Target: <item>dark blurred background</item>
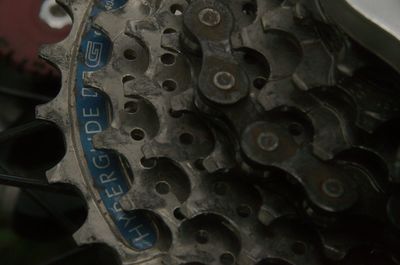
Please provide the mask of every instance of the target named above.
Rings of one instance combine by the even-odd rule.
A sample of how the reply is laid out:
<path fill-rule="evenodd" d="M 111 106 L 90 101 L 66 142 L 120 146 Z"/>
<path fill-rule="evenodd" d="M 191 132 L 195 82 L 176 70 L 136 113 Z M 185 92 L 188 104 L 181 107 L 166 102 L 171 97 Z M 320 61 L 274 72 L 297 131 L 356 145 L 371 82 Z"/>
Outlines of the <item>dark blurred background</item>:
<path fill-rule="evenodd" d="M 64 154 L 63 140 L 60 131 L 51 124 L 35 120 L 35 106 L 49 101 L 58 94 L 60 83 L 60 75 L 58 71 L 37 57 L 41 44 L 61 41 L 69 32 L 72 19 L 52 0 L 26 0 L 22 1 L 8 0 L 0 0 L 0 174 L 3 174 L 3 181 L 9 176 L 37 180 L 38 184 L 45 183 L 45 172 L 59 161 Z M 78 196 L 38 190 L 30 187 L 27 183 L 22 188 L 0 185 L 0 265 L 58 264 L 58 258 L 68 256 L 73 259 L 81 255 L 81 249 L 77 249 L 71 236 L 80 224 L 73 224 L 78 219 L 80 223 L 84 217 L 84 205 Z M 90 255 L 86 251 L 85 258 L 80 257 L 78 263 L 74 261 L 74 264 L 87 264 Z"/>

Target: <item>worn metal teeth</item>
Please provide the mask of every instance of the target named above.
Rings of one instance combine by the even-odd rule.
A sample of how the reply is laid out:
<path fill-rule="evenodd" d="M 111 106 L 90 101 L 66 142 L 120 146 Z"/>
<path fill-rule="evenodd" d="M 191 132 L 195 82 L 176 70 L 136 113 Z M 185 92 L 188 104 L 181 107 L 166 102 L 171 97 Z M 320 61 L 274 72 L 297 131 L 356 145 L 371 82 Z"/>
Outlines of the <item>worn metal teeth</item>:
<path fill-rule="evenodd" d="M 204 0 L 132 0 L 114 9 L 109 4 L 118 5 L 119 1 L 65 1 L 61 4 L 67 7 L 75 20 L 69 37 L 61 43 L 44 47 L 41 54 L 62 71 L 62 88 L 55 100 L 37 108 L 37 117 L 55 122 L 64 132 L 67 152 L 63 160 L 47 174 L 49 181 L 67 183 L 78 187 L 87 201 L 88 215 L 86 222 L 74 236 L 79 244 L 104 243 L 114 247 L 123 264 L 220 264 L 224 265 L 309 264 L 324 264 L 323 253 L 319 252 L 318 231 L 324 239 L 323 226 L 341 222 L 344 212 L 371 217 L 367 210 L 369 201 L 376 201 L 373 207 L 381 205 L 380 192 L 371 180 L 378 175 L 360 160 L 349 160 L 348 151 L 358 147 L 361 155 L 372 154 L 358 142 L 356 125 L 371 134 L 380 124 L 396 116 L 399 111 L 394 101 L 384 105 L 365 105 L 363 100 L 374 96 L 374 88 L 360 94 L 345 82 L 337 82 L 342 75 L 338 69 L 339 50 L 329 48 L 315 29 L 312 19 L 300 4 L 294 5 L 292 1 Z M 96 98 L 82 107 L 78 97 Z M 141 218 L 152 221 L 144 231 L 144 223 L 134 223 Z M 341 91 L 340 101 L 330 95 L 336 88 Z M 106 42 L 110 48 L 106 57 L 100 56 Z M 100 171 L 107 168 L 117 160 L 117 167 L 108 172 Z M 336 254 L 326 246 L 326 256 Z M 156 237 L 147 239 L 152 227 Z M 99 35 L 104 42 L 95 43 Z M 312 223 L 318 228 L 308 230 Z M 93 36 L 85 43 L 88 34 Z M 99 121 L 100 113 L 105 120 Z"/>
<path fill-rule="evenodd" d="M 191 88 L 192 84 L 187 78 L 191 76 L 186 60 L 180 53 L 182 49 L 173 32 L 163 36 L 163 31 L 172 25 L 178 30 L 176 24 L 159 25 L 160 17 L 169 11 L 168 1 L 164 1 L 152 18 L 129 22 L 125 34 L 133 38 L 129 43 L 137 42 L 146 47 L 148 52 L 147 67 L 137 72 L 140 66 L 128 69 L 136 76 L 124 84 L 123 90 L 125 99 L 119 97 L 118 102 L 127 102 L 123 111 L 120 104 L 113 104 L 113 111 L 118 117 L 120 128 L 110 128 L 94 137 L 95 147 L 113 149 L 126 158 L 135 173 L 135 182 L 129 192 L 120 201 L 121 207 L 127 211 L 138 209 L 146 209 L 160 216 L 172 235 L 171 249 L 165 259 L 175 263 L 190 262 L 191 255 L 201 260 L 209 260 L 208 264 L 216 264 L 221 254 L 212 250 L 212 246 L 220 244 L 227 252 L 223 257 L 246 264 L 253 260 L 258 260 L 267 253 L 274 259 L 278 258 L 283 260 L 283 256 L 274 252 L 268 247 L 263 247 L 250 254 L 253 242 L 262 240 L 266 229 L 259 221 L 259 217 L 266 225 L 281 217 L 277 209 L 265 207 L 260 211 L 261 200 L 256 205 L 245 200 L 245 187 L 233 183 L 212 181 L 213 177 L 205 173 L 204 168 L 209 172 L 230 168 L 229 158 L 220 164 L 219 156 L 226 156 L 226 144 L 218 141 L 213 149 L 213 141 L 218 138 L 215 134 L 207 133 L 207 127 L 201 126 L 201 120 L 195 117 L 193 113 L 169 113 L 171 101 L 177 93 L 185 93 L 183 89 Z M 84 76 L 86 84 L 98 87 L 114 101 L 115 94 L 122 92 L 111 91 L 121 85 L 119 80 L 116 84 L 114 79 L 120 79 L 121 75 L 115 72 L 125 67 L 118 67 L 120 60 L 118 55 L 112 57 L 112 61 L 102 70 Z M 220 222 L 229 222 L 229 226 L 223 225 L 214 232 L 226 230 L 221 236 L 220 241 L 205 247 L 209 254 L 194 250 L 193 246 L 204 244 L 203 240 L 209 241 L 208 234 L 218 227 Z M 198 236 L 197 242 L 189 239 L 186 230 L 201 229 L 211 229 Z M 235 244 L 236 236 L 243 239 L 243 254 L 240 254 Z M 116 52 L 124 51 L 122 40 L 119 45 L 118 37 L 114 35 Z M 157 126 L 147 124 L 140 119 L 155 116 L 146 123 L 156 123 Z M 249 185 L 250 193 L 257 197 L 257 191 Z M 180 76 L 174 75 L 177 70 L 188 72 Z M 283 237 L 278 241 L 289 243 L 291 239 Z M 254 233 L 259 236 L 248 237 L 248 233 Z M 238 230 L 229 237 L 231 229 Z M 225 196 L 228 190 L 232 197 Z M 193 247 L 183 248 L 184 244 Z M 162 81 L 171 76 L 175 78 Z M 237 232 L 245 227 L 245 231 Z"/>
<path fill-rule="evenodd" d="M 79 24 L 83 19 L 89 3 L 85 1 L 75 0 L 58 1 L 68 12 L 74 19 L 74 23 L 68 37 L 60 43 L 44 45 L 40 51 L 40 56 L 58 68 L 62 76 L 60 92 L 53 100 L 45 104 L 38 106 L 36 110 L 36 117 L 54 122 L 65 134 L 66 148 L 66 154 L 64 159 L 47 174 L 50 182 L 61 182 L 70 183 L 78 186 L 78 183 L 82 183 L 82 178 L 77 177 L 75 182 L 69 178 L 66 174 L 69 170 L 76 167 L 73 166 L 77 161 L 75 157 L 75 149 L 72 142 L 70 129 L 71 123 L 69 115 L 69 105 L 68 101 L 70 92 L 69 93 L 70 72 L 72 53 L 74 52 L 73 43 L 75 43 L 81 27 Z M 83 184 L 79 185 L 83 188 Z"/>
<path fill-rule="evenodd" d="M 153 12 L 157 9 L 157 5 L 152 3 L 153 1 L 128 1 L 123 9 L 116 10 L 112 12 L 102 12 L 94 18 L 93 25 L 102 30 L 112 41 L 116 38 L 124 31 L 125 25 L 128 21 L 132 19 L 137 20 L 141 20 Z M 126 12 L 127 9 L 131 12 Z"/>
<path fill-rule="evenodd" d="M 302 58 L 297 66 L 293 74 L 293 79 L 294 81 L 300 89 L 307 90 L 314 87 L 325 86 L 330 86 L 334 84 L 335 80 L 335 59 L 311 26 L 302 26 L 301 23 L 295 21 L 293 8 L 281 7 L 265 13 L 262 18 L 263 29 L 267 32 L 279 31 L 283 33 L 291 33 L 298 45 L 302 54 Z M 271 77 L 273 81 L 276 76 L 282 76 L 282 74 L 275 74 L 276 69 L 272 67 Z M 313 58 L 319 58 L 320 60 L 318 64 L 313 63 Z M 268 46 L 263 49 L 270 51 L 272 50 Z M 306 20 L 307 16 L 301 19 Z"/>
<path fill-rule="evenodd" d="M 76 67 L 75 59 L 78 51 L 77 43 L 86 25 L 86 18 L 93 1 L 69 0 L 57 1 L 66 9 L 73 19 L 74 23 L 68 37 L 60 43 L 47 45 L 43 46 L 40 52 L 40 56 L 58 68 L 62 74 L 61 87 L 59 94 L 51 102 L 38 106 L 36 110 L 36 117 L 54 122 L 63 132 L 64 136 L 66 151 L 64 158 L 53 168 L 47 172 L 47 178 L 50 183 L 60 183 L 73 185 L 81 192 L 82 196 L 86 199 L 88 214 L 85 222 L 79 230 L 75 232 L 74 237 L 78 245 L 97 243 L 104 243 L 114 247 L 116 251 L 123 255 L 120 240 L 110 231 L 109 226 L 104 218 L 105 210 L 98 204 L 99 198 L 89 187 L 94 183 L 87 182 L 83 175 L 80 155 L 78 149 L 74 141 L 72 129 L 74 123 L 74 119 L 70 114 L 71 108 L 75 103 L 73 97 L 73 89 L 75 85 L 75 79 L 70 77 Z"/>

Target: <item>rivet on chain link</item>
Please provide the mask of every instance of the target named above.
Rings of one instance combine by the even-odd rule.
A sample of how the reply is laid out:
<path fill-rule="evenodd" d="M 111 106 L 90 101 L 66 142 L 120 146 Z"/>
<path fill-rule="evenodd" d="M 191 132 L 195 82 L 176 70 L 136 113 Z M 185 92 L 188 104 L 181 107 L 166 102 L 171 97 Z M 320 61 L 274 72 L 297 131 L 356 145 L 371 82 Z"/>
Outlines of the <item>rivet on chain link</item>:
<path fill-rule="evenodd" d="M 219 71 L 221 72 L 217 72 L 214 76 L 214 80 L 213 81 L 215 86 L 220 89 L 223 90 L 228 90 L 232 89 L 235 85 L 236 84 L 236 80 L 234 76 L 230 73 L 225 71 Z"/>
<path fill-rule="evenodd" d="M 262 133 L 258 136 L 257 141 L 260 148 L 266 151 L 270 151 L 269 152 L 273 151 L 277 149 L 279 145 L 279 139 L 277 135 L 276 137 L 276 134 L 268 132 L 269 133 Z"/>
<path fill-rule="evenodd" d="M 330 197 L 334 198 L 338 198 L 344 195 L 344 188 L 343 184 L 340 180 L 332 178 L 329 179 L 325 180 L 322 185 L 322 189 L 324 193 Z"/>
<path fill-rule="evenodd" d="M 202 10 L 201 10 L 198 15 L 200 22 L 205 25 L 211 27 L 217 26 L 220 22 L 221 21 L 221 17 L 220 13 L 216 10 L 211 8 L 206 8 Z"/>

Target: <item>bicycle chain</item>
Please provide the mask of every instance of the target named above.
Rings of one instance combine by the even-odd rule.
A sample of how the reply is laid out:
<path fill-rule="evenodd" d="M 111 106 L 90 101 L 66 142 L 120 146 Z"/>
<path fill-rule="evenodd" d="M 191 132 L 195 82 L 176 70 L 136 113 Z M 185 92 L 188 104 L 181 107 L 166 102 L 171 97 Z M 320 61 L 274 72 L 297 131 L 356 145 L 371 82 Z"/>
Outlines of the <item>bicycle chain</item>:
<path fill-rule="evenodd" d="M 352 249 L 362 246 L 377 247 L 373 239 L 360 239 L 360 234 L 343 232 L 369 220 L 387 225 L 393 220 L 393 214 L 384 207 L 396 209 L 394 199 L 387 201 L 393 191 L 390 187 L 396 180 L 395 170 L 388 165 L 394 155 L 383 150 L 375 134 L 382 125 L 398 116 L 399 110 L 394 94 L 356 77 L 357 69 L 366 62 L 355 58 L 349 40 L 334 28 L 314 19 L 303 2 L 291 1 L 166 0 L 162 1 L 129 1 L 121 10 L 99 13 L 92 23 L 113 41 L 113 49 L 109 62 L 103 68 L 84 74 L 84 85 L 100 90 L 110 100 L 112 125 L 92 138 L 96 149 L 112 150 L 119 154 L 127 172 L 133 170 L 131 189 L 119 199 L 119 203 L 125 212 L 141 211 L 151 218 L 157 228 L 158 238 L 156 245 L 145 250 L 125 250 L 124 243 L 104 235 L 104 225 L 90 209 L 100 207 L 89 198 L 89 220 L 76 237 L 83 243 L 104 241 L 117 249 L 123 263 L 172 264 L 326 264 L 345 259 Z M 69 92 L 62 90 L 60 97 L 39 110 L 39 116 L 57 122 L 71 136 L 71 118 L 60 118 L 64 106 L 60 102 Z M 60 54 L 65 54 L 66 43 L 44 49 L 43 55 L 60 66 L 65 81 L 69 75 Z M 86 185 L 67 176 L 76 171 L 64 158 L 61 181 L 72 183 L 83 190 L 85 197 L 91 197 Z M 86 19 L 82 1 L 64 1 L 77 18 Z M 382 243 L 391 256 L 395 244 Z M 73 29 L 72 40 L 78 37 L 78 29 Z M 69 146 L 74 154 L 77 147 Z"/>

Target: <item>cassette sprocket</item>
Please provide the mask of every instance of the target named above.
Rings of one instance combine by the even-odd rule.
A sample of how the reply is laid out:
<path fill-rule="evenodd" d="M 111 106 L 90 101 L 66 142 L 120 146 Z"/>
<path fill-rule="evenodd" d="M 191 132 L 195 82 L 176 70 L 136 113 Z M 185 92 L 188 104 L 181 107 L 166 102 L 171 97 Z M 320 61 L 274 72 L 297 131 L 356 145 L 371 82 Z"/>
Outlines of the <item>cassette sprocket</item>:
<path fill-rule="evenodd" d="M 399 247 L 398 239 L 386 240 L 384 235 L 396 230 L 394 197 L 398 178 L 392 165 L 395 153 L 384 147 L 389 139 L 381 136 L 382 130 L 399 115 L 398 91 L 382 87 L 365 75 L 367 59 L 359 56 L 356 45 L 337 28 L 319 19 L 306 1 L 254 0 L 123 0 L 105 1 L 64 0 L 59 2 L 73 15 L 74 23 L 69 37 L 60 43 L 43 47 L 41 55 L 59 67 L 62 74 L 62 87 L 58 97 L 37 109 L 37 117 L 55 122 L 65 132 L 66 156 L 48 175 L 48 181 L 68 183 L 78 187 L 87 201 L 88 219 L 74 237 L 79 244 L 106 243 L 117 251 L 123 264 L 292 264 L 348 264 L 349 259 L 358 264 L 359 260 L 351 255 L 355 250 L 366 249 L 366 253 L 380 253 L 392 260 Z"/>

